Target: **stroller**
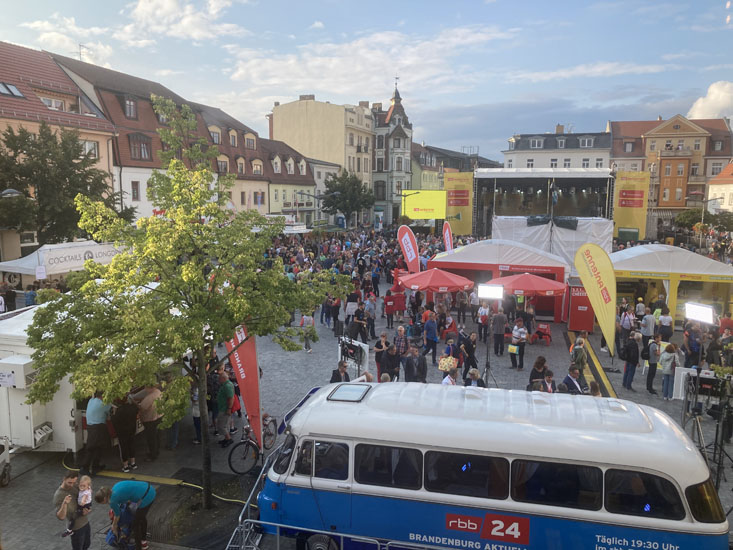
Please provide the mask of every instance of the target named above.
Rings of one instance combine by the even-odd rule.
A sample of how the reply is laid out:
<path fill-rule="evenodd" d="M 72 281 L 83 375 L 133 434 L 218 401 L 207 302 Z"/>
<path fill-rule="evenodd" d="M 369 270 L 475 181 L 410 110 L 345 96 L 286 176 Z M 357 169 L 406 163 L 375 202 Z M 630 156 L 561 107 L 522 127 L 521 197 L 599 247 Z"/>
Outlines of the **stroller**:
<path fill-rule="evenodd" d="M 424 327 L 422 323 L 418 321 L 419 322 L 410 322 L 407 329 L 408 337 L 410 344 L 420 349 L 423 345 L 423 331 Z"/>
<path fill-rule="evenodd" d="M 113 548 L 120 550 L 135 550 L 135 544 L 133 540 L 132 525 L 135 515 L 135 504 L 128 504 L 122 512 L 118 521 L 118 535 L 116 535 L 111 528 L 108 531 L 105 540 L 107 544 Z M 110 516 L 113 517 L 113 513 L 110 509 Z"/>

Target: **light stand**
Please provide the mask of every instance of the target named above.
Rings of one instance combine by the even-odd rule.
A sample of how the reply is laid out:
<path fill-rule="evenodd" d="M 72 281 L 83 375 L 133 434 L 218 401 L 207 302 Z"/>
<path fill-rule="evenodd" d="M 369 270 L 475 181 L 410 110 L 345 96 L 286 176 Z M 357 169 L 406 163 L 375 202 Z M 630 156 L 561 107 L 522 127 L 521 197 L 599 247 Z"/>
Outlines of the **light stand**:
<path fill-rule="evenodd" d="M 502 300 L 504 290 L 502 285 L 479 284 L 477 288 L 477 292 L 479 300 Z M 499 387 L 498 383 L 491 371 L 490 362 L 490 352 L 491 340 L 493 336 L 490 331 L 490 326 L 487 326 L 486 351 L 485 369 L 483 375 L 484 380 L 488 386 L 488 377 L 490 376 L 497 388 Z M 501 336 L 503 339 L 503 334 Z"/>

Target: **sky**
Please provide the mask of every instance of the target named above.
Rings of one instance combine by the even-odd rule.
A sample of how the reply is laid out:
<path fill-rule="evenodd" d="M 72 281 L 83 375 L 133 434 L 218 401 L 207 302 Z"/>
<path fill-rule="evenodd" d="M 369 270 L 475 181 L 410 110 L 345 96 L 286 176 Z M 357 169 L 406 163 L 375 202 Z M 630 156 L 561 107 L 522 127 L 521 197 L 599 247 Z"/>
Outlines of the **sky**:
<path fill-rule="evenodd" d="M 267 137 L 266 115 L 275 102 L 295 101 L 300 94 L 315 94 L 316 99 L 336 103 L 381 102 L 387 105 L 397 82 L 406 112 L 413 125 L 413 141 L 459 150 L 464 147 L 478 148 L 480 154 L 500 161 L 509 137 L 516 133 L 552 132 L 559 122 L 575 132 L 604 131 L 607 120 L 641 120 L 680 114 L 701 119 L 733 115 L 733 6 L 726 0 L 653 1 L 627 0 L 576 1 L 494 0 L 361 0 L 135 0 L 128 2 L 77 0 L 0 1 L 0 39 L 75 57 L 88 61 L 159 82 L 189 100 L 218 106 Z"/>

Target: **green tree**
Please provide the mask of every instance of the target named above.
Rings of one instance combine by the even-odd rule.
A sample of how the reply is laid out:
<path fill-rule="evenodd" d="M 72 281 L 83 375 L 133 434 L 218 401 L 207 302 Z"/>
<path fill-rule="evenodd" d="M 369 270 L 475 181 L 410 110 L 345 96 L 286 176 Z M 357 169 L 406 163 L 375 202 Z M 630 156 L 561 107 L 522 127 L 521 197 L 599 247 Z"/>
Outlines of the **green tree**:
<path fill-rule="evenodd" d="M 721 231 L 733 231 L 733 213 L 728 211 L 721 211 L 715 215 L 715 221 L 713 225 L 716 230 Z M 706 213 L 706 222 L 708 217 Z"/>
<path fill-rule="evenodd" d="M 675 221 L 676 226 L 691 229 L 697 224 L 701 223 L 703 212 L 701 208 L 686 210 L 676 216 L 674 221 Z M 716 221 L 716 215 L 706 212 L 705 211 L 704 219 L 706 225 L 715 225 Z"/>
<path fill-rule="evenodd" d="M 325 212 L 333 216 L 339 212 L 345 215 L 347 227 L 350 223 L 353 214 L 363 209 L 370 208 L 374 203 L 375 199 L 374 195 L 367 185 L 358 178 L 355 173 L 351 173 L 344 170 L 338 175 L 332 175 L 324 182 L 327 190 L 326 195 L 322 202 L 322 207 Z"/>
<path fill-rule="evenodd" d="M 45 402 L 53 398 L 61 379 L 69 375 L 76 397 L 88 396 L 101 389 L 105 403 L 121 396 L 132 387 L 164 380 L 162 396 L 155 405 L 163 415 L 163 427 L 184 416 L 192 387 L 198 388 L 200 418 L 207 419 L 206 384 L 208 350 L 219 342 L 230 340 L 241 323 L 246 325 L 249 337 L 269 334 L 286 350 L 300 349 L 299 330 L 282 328 L 294 310 L 313 311 L 327 291 L 346 293 L 345 277 L 333 280 L 330 273 L 304 273 L 292 283 L 285 274 L 281 260 L 273 258 L 271 266 L 265 264 L 265 253 L 283 229 L 283 223 L 274 223 L 254 211 L 236 212 L 226 209 L 227 190 L 232 184 L 232 177 L 220 177 L 216 186 L 211 168 L 218 151 L 195 137 L 196 118 L 187 106 L 177 107 L 170 101 L 154 97 L 155 109 L 167 117 L 169 127 L 160 133 L 172 152 L 177 144 L 192 144 L 183 150 L 183 161 L 171 157 L 166 172 L 155 172 L 149 181 L 151 200 L 165 214 L 139 219 L 134 227 L 122 221 L 105 205 L 80 195 L 76 199 L 81 216 L 80 225 L 96 239 L 116 243 L 123 251 L 106 266 L 87 262 L 85 273 L 72 279 L 73 290 L 38 309 L 28 333 L 39 374 L 29 392 L 29 400 Z M 203 506 L 211 507 L 211 455 L 209 430 L 202 430 Z"/>
<path fill-rule="evenodd" d="M 14 227 L 22 231 L 36 230 L 39 244 L 63 242 L 82 235 L 78 226 L 79 216 L 73 200 L 79 193 L 95 201 L 102 201 L 107 206 L 113 208 L 119 203 L 119 194 L 111 192 L 107 173 L 95 167 L 97 161 L 91 152 L 85 154 L 83 145 L 76 130 L 65 129 L 55 132 L 46 123 L 41 123 L 38 133 L 34 134 L 22 127 L 16 131 L 9 126 L 0 136 L 0 189 L 11 188 L 21 192 L 24 196 L 0 202 L 0 216 L 5 227 Z M 130 207 L 119 213 L 128 222 L 134 218 L 135 210 Z"/>

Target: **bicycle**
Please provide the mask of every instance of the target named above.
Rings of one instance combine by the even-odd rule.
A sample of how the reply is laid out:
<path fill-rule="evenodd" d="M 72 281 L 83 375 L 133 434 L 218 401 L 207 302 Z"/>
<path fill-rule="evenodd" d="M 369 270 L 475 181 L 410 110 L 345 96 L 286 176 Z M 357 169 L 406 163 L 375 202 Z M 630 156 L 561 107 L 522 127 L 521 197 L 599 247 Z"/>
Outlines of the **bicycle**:
<path fill-rule="evenodd" d="M 234 445 L 229 452 L 228 461 L 231 470 L 238 475 L 244 475 L 250 472 L 256 465 L 259 459 L 261 451 L 252 433 L 251 426 L 243 426 L 240 442 Z M 262 437 L 264 450 L 269 450 L 274 446 L 277 436 L 277 421 L 275 417 L 265 414 L 263 417 L 263 430 Z"/>

